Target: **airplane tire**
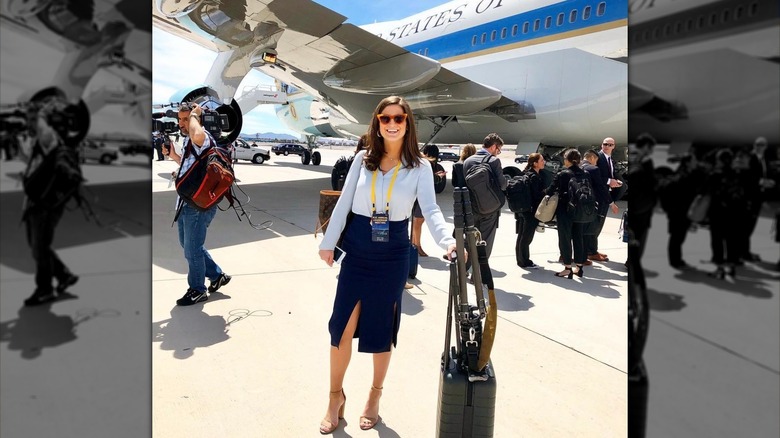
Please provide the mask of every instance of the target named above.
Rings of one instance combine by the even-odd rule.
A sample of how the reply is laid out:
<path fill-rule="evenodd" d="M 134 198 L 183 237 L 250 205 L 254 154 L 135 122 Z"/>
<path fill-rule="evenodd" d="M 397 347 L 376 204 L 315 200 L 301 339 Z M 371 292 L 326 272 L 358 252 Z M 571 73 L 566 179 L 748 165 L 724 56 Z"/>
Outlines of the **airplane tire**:
<path fill-rule="evenodd" d="M 306 150 L 301 157 L 301 160 L 302 164 L 307 165 L 310 163 L 312 157 L 310 152 L 307 150 Z"/>
<path fill-rule="evenodd" d="M 312 164 L 316 166 L 320 164 L 321 162 L 321 154 L 317 151 L 316 151 L 312 153 Z"/>
<path fill-rule="evenodd" d="M 508 177 L 513 177 L 518 176 L 522 174 L 522 172 L 519 168 L 512 166 L 508 166 L 501 169 L 503 170 L 503 174 Z"/>

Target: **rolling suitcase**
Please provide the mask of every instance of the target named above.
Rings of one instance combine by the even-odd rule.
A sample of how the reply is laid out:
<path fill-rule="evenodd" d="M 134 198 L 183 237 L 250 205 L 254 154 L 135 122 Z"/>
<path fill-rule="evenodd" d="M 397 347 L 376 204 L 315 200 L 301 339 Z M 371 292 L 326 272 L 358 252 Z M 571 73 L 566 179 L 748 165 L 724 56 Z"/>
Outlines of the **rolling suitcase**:
<path fill-rule="evenodd" d="M 490 356 L 495 332 L 496 308 L 492 277 L 487 261 L 484 242 L 477 245 L 475 241 L 476 230 L 474 226 L 466 189 L 456 189 L 455 198 L 456 259 L 450 265 L 450 282 L 444 351 L 442 355 L 437 412 L 437 427 L 436 436 L 440 438 L 493 437 L 496 397 L 496 376 Z M 467 240 L 470 254 L 476 254 L 480 264 L 473 270 L 478 306 L 470 306 L 467 301 L 466 286 L 466 273 L 464 257 L 464 224 L 466 228 Z M 482 284 L 488 287 L 490 308 L 485 308 Z M 457 327 L 455 346 L 450 347 L 453 326 Z"/>
<path fill-rule="evenodd" d="M 490 361 L 486 368 L 487 380 L 471 382 L 464 371 L 453 346 L 449 354 L 449 366 L 443 366 L 439 384 L 438 416 L 437 421 L 438 425 L 437 436 L 441 438 L 448 437 L 493 437 L 496 394 L 496 383 L 495 374 Z"/>

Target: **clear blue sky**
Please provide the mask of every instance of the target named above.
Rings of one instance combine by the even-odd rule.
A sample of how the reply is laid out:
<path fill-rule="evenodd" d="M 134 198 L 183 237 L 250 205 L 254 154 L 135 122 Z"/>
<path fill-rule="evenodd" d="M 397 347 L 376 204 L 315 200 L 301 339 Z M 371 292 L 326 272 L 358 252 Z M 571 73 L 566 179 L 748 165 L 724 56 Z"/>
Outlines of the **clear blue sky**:
<path fill-rule="evenodd" d="M 217 54 L 153 27 L 152 38 L 153 103 L 166 102 L 174 92 L 182 88 L 201 84 Z M 314 0 L 314 1 L 347 17 L 347 22 L 357 25 L 396 20 L 448 2 L 444 0 L 419 0 L 413 1 L 393 0 L 375 0 L 364 2 L 349 0 Z M 298 136 L 296 132 L 289 130 L 285 124 L 277 118 L 271 105 L 261 105 L 244 117 L 243 133 L 265 132 L 285 133 Z M 259 83 L 272 84 L 271 78 L 256 71 L 251 71 L 239 88 Z"/>

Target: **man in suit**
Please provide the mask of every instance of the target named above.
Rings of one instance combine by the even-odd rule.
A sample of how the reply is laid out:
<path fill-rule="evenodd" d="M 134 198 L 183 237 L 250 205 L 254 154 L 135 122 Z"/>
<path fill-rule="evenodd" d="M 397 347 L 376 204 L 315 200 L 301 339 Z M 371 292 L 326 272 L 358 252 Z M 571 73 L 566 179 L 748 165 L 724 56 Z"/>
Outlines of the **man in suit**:
<path fill-rule="evenodd" d="M 755 229 L 762 207 L 768 192 L 775 184 L 774 180 L 768 178 L 767 155 L 767 139 L 764 137 L 759 137 L 754 140 L 753 149 L 750 154 L 749 169 L 750 180 L 747 192 L 750 201 L 749 205 L 748 218 L 746 224 L 746 240 L 743 245 L 741 258 L 747 261 L 760 261 L 760 257 L 750 251 L 750 237 Z"/>
<path fill-rule="evenodd" d="M 610 190 L 610 194 L 613 202 L 619 200 L 623 195 L 627 189 L 627 185 L 616 178 L 614 170 L 614 164 L 611 155 L 615 148 L 615 139 L 607 137 L 602 141 L 601 150 L 598 154 L 597 166 L 600 170 L 602 180 L 606 183 Z"/>
<path fill-rule="evenodd" d="M 585 161 L 581 167 L 590 175 L 595 198 L 598 203 L 598 217 L 591 223 L 586 225 L 584 233 L 584 240 L 585 248 L 588 260 L 593 261 L 608 261 L 608 255 L 598 252 L 598 238 L 604 225 L 607 213 L 610 207 L 614 214 L 618 213 L 618 208 L 610 196 L 609 187 L 601 176 L 601 171 L 597 165 L 599 154 L 594 150 L 588 150 L 584 155 Z"/>

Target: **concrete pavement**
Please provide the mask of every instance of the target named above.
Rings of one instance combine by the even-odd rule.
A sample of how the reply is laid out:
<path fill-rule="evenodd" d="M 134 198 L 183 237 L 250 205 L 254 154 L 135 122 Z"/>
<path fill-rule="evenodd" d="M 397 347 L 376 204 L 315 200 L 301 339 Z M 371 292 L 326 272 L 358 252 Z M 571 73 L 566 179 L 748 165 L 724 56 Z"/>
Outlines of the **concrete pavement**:
<path fill-rule="evenodd" d="M 182 309 L 174 304 L 186 289 L 186 266 L 172 221 L 175 196 L 165 177 L 176 167 L 171 161 L 153 162 L 153 299 L 152 303 L 153 435 L 205 437 L 221 434 L 243 437 L 290 437 L 319 436 L 318 426 L 327 406 L 329 337 L 326 331 L 339 271 L 319 261 L 314 234 L 320 189 L 330 189 L 330 168 L 339 156 L 352 154 L 349 149 L 323 149 L 321 166 L 302 166 L 297 156 L 277 157 L 260 166 L 243 161 L 235 167 L 242 189 L 250 195 L 252 222 L 274 221 L 270 229 L 260 232 L 237 220 L 233 211 L 219 213 L 210 228 L 206 245 L 215 259 L 234 280 L 206 302 Z M 585 279 L 558 279 L 551 274 L 559 270 L 556 231 L 537 233 L 531 248 L 533 260 L 544 269 L 526 272 L 514 264 L 514 219 L 507 209 L 503 215 L 490 263 L 495 277 L 499 319 L 493 357 L 498 383 L 495 437 L 622 437 L 626 435 L 626 271 L 623 265 L 628 252 L 618 235 L 619 217 L 608 218 L 599 247 L 612 261 L 587 267 Z M 345 381 L 346 416 L 334 436 L 426 437 L 435 435 L 440 354 L 444 345 L 448 271 L 427 230 L 422 235 L 422 246 L 432 257 L 421 258 L 415 287 L 405 293 L 399 339 L 385 384 L 380 413 L 384 422 L 371 432 L 360 431 L 357 424 L 371 384 L 371 356 L 355 353 Z M 437 199 L 448 221 L 452 222 L 452 189 L 450 185 Z M 511 152 L 504 152 L 504 165 L 513 165 Z"/>

